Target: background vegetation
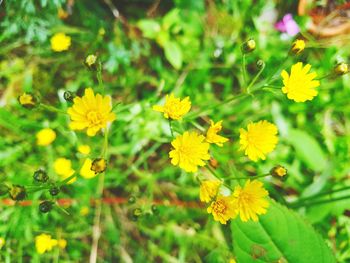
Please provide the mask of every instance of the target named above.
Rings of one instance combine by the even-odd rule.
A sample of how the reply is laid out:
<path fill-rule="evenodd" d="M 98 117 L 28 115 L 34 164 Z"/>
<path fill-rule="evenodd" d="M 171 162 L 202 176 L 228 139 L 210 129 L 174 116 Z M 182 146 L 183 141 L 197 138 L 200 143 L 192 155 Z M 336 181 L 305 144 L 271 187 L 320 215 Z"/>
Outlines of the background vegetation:
<path fill-rule="evenodd" d="M 73 169 L 78 170 L 81 157 L 77 151 L 77 144 L 88 143 L 92 148 L 92 157 L 99 154 L 103 140 L 102 136 L 90 139 L 85 134 L 68 131 L 68 117 L 42 110 L 28 111 L 17 104 L 17 96 L 24 91 L 39 94 L 46 103 L 64 110 L 71 105 L 62 99 L 63 92 L 67 90 L 81 94 L 86 87 L 99 88 L 95 72 L 87 70 L 83 63 L 87 55 L 96 53 L 103 66 L 103 79 L 107 93 L 112 95 L 114 103 L 120 103 L 110 136 L 109 163 L 105 184 L 104 197 L 118 197 L 118 203 L 102 204 L 101 223 L 102 234 L 99 241 L 98 262 L 227 262 L 235 256 L 230 225 L 224 226 L 214 221 L 198 203 L 199 186 L 194 177 L 171 165 L 167 156 L 171 137 L 167 121 L 151 108 L 166 94 L 172 92 L 182 97 L 190 96 L 194 110 L 204 109 L 213 104 L 243 91 L 241 44 L 249 38 L 255 38 L 257 49 L 247 57 L 248 73 L 251 79 L 258 71 L 256 61 L 263 60 L 267 65 L 260 78 L 261 83 L 275 74 L 277 87 L 283 85 L 278 74 L 279 67 L 287 56 L 293 39 L 284 37 L 274 27 L 275 21 L 288 13 L 294 14 L 309 47 L 300 57 L 289 56 L 285 65 L 286 69 L 299 60 L 310 63 L 319 76 L 328 75 L 338 61 L 349 61 L 350 49 L 348 35 L 339 35 L 337 41 L 318 40 L 306 32 L 309 16 L 296 16 L 297 1 L 236 0 L 226 1 L 183 0 L 165 1 L 137 0 L 121 1 L 24 0 L 20 1 L 4 1 L 0 6 L 0 181 L 23 185 L 32 184 L 32 173 L 42 166 L 54 177 L 53 162 L 58 156 L 73 160 Z M 309 103 L 294 103 L 277 89 L 263 89 L 255 96 L 203 112 L 203 117 L 193 121 L 199 128 L 206 129 L 209 118 L 223 122 L 225 136 L 232 142 L 211 153 L 219 164 L 228 164 L 227 177 L 231 174 L 253 175 L 265 173 L 277 164 L 285 166 L 290 174 L 284 182 L 272 178 L 264 179 L 271 196 L 276 200 L 292 208 L 314 226 L 332 249 L 338 262 L 350 262 L 350 233 L 349 202 L 350 189 L 322 197 L 322 201 L 341 197 L 344 199 L 310 206 L 303 198 L 334 189 L 349 187 L 350 162 L 349 75 L 338 78 L 322 80 L 318 96 Z M 6 239 L 6 245 L 0 250 L 1 262 L 87 262 L 90 255 L 96 203 L 89 201 L 98 197 L 97 185 L 98 177 L 88 180 L 80 178 L 73 184 L 65 187 L 58 197 L 71 200 L 69 205 L 63 205 L 69 215 L 56 208 L 48 214 L 40 214 L 37 203 L 44 193 L 33 194 L 33 205 L 0 203 L 0 236 Z M 252 163 L 238 150 L 239 128 L 259 119 L 269 120 L 278 126 L 280 140 L 276 149 L 266 161 Z M 68 243 L 65 249 L 55 249 L 42 255 L 36 252 L 34 238 L 41 233 L 49 233 L 54 237 L 63 237 Z M 69 51 L 56 53 L 51 50 L 50 37 L 57 32 L 64 32 L 73 39 Z M 37 147 L 35 135 L 43 126 L 56 130 L 57 138 L 49 147 Z M 57 14 L 60 7 L 68 13 L 68 17 L 62 20 Z M 132 212 L 139 207 L 143 214 L 135 221 Z M 137 198 L 135 203 L 127 202 L 131 196 Z"/>

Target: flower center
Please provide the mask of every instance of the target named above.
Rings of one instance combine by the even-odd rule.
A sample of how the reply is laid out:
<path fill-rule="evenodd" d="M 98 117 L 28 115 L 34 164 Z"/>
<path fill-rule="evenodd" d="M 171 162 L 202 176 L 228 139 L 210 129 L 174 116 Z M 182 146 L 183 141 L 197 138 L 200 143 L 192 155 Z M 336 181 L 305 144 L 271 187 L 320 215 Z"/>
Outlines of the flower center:
<path fill-rule="evenodd" d="M 242 192 L 240 193 L 238 198 L 240 203 L 245 203 L 243 204 L 251 203 L 252 201 L 252 196 L 248 193 Z"/>
<path fill-rule="evenodd" d="M 90 124 L 97 125 L 101 124 L 102 120 L 102 117 L 100 113 L 96 111 L 90 111 L 89 113 L 88 111 L 87 118 L 90 123 Z"/>
<path fill-rule="evenodd" d="M 221 214 L 225 213 L 225 212 L 227 208 L 224 202 L 225 201 L 219 200 L 215 202 L 212 208 L 215 213 L 217 214 Z"/>

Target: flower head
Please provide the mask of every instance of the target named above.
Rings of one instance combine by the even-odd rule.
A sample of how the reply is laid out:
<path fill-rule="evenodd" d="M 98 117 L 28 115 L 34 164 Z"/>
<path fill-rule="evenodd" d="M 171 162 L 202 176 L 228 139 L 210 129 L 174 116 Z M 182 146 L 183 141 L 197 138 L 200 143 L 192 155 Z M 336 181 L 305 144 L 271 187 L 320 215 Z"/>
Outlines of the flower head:
<path fill-rule="evenodd" d="M 78 148 L 78 150 L 81 154 L 88 155 L 91 151 L 91 149 L 89 145 L 80 145 Z"/>
<path fill-rule="evenodd" d="M 180 119 L 187 113 L 188 113 L 191 107 L 191 103 L 189 97 L 187 97 L 182 100 L 179 99 L 181 98 L 177 98 L 172 94 L 166 96 L 165 102 L 164 106 L 157 105 L 153 106 L 153 110 L 164 113 L 164 117 L 167 119 L 179 120 Z"/>
<path fill-rule="evenodd" d="M 35 243 L 36 249 L 39 254 L 43 254 L 47 251 L 51 251 L 53 247 L 57 245 L 58 243 L 56 239 L 52 239 L 50 235 L 44 234 L 42 234 L 35 237 Z"/>
<path fill-rule="evenodd" d="M 36 106 L 37 101 L 33 94 L 23 92 L 25 93 L 21 94 L 18 98 L 18 101 L 20 104 L 22 106 L 30 109 Z"/>
<path fill-rule="evenodd" d="M 320 83 L 318 80 L 314 80 L 317 76 L 316 72 L 308 73 L 312 66 L 308 64 L 303 67 L 303 62 L 298 62 L 292 66 L 290 76 L 284 69 L 281 73 L 283 80 L 284 87 L 282 88 L 282 92 L 286 94 L 288 98 L 297 102 L 304 102 L 308 100 L 312 100 L 318 93 L 316 89 L 314 89 L 320 85 Z"/>
<path fill-rule="evenodd" d="M 90 55 L 88 55 L 85 60 L 85 64 L 89 67 L 93 66 L 96 62 L 97 58 L 97 56 L 92 54 Z"/>
<path fill-rule="evenodd" d="M 211 199 L 215 197 L 217 195 L 221 182 L 217 180 L 204 180 L 206 181 L 202 181 L 200 185 L 200 200 L 207 203 L 211 201 Z"/>
<path fill-rule="evenodd" d="M 86 158 L 88 159 L 85 159 L 84 163 L 80 170 L 80 174 L 83 178 L 88 179 L 90 179 L 96 176 L 97 174 L 93 171 L 91 170 L 92 164 L 92 160 L 90 158 Z"/>
<path fill-rule="evenodd" d="M 25 187 L 20 185 L 12 185 L 8 192 L 11 199 L 16 201 L 20 201 L 24 199 L 27 195 L 27 193 Z"/>
<path fill-rule="evenodd" d="M 338 64 L 337 64 L 334 69 L 334 72 L 338 75 L 344 75 L 350 72 L 350 69 L 348 64 L 343 62 L 342 62 Z"/>
<path fill-rule="evenodd" d="M 299 54 L 304 50 L 306 45 L 305 46 L 305 41 L 300 39 L 298 39 L 294 41 L 291 48 L 292 52 L 296 53 L 294 54 Z"/>
<path fill-rule="evenodd" d="M 57 174 L 64 180 L 71 176 L 76 172 L 74 171 L 76 170 L 72 169 L 72 165 L 71 161 L 65 158 L 57 158 L 54 163 L 54 169 Z M 67 183 L 70 184 L 76 181 L 76 177 L 74 177 Z"/>
<path fill-rule="evenodd" d="M 215 123 L 211 120 L 210 121 L 210 126 L 207 132 L 206 137 L 206 141 L 209 143 L 214 143 L 219 146 L 222 147 L 224 143 L 228 141 L 228 138 L 226 138 L 217 134 L 219 132 L 222 130 L 222 121 Z"/>
<path fill-rule="evenodd" d="M 198 170 L 198 166 L 204 166 L 205 164 L 204 160 L 209 160 L 210 156 L 208 152 L 209 148 L 209 143 L 203 142 L 205 141 L 205 137 L 194 132 L 185 132 L 184 134 L 176 137 L 171 143 L 174 148 L 173 150 L 169 152 L 169 157 L 172 159 L 171 162 L 173 165 L 177 165 L 181 168 L 188 172 L 195 172 Z"/>
<path fill-rule="evenodd" d="M 56 135 L 55 131 L 49 128 L 45 128 L 41 130 L 36 134 L 37 141 L 37 145 L 41 146 L 45 146 L 49 145 L 56 139 Z"/>
<path fill-rule="evenodd" d="M 279 31 L 285 33 L 290 36 L 294 36 L 298 34 L 300 30 L 298 25 L 293 18 L 292 14 L 287 13 L 280 21 L 279 21 L 275 24 L 275 28 Z"/>
<path fill-rule="evenodd" d="M 52 50 L 56 52 L 61 52 L 69 49 L 69 48 L 71 44 L 71 38 L 63 33 L 56 33 L 51 39 L 50 41 Z"/>
<path fill-rule="evenodd" d="M 105 159 L 101 158 L 97 158 L 92 161 L 91 170 L 97 174 L 101 173 L 105 171 L 107 167 L 107 163 Z"/>
<path fill-rule="evenodd" d="M 266 156 L 265 155 L 273 151 L 278 141 L 277 132 L 278 132 L 277 127 L 273 124 L 265 120 L 256 123 L 252 123 L 248 124 L 247 130 L 240 128 L 240 146 L 241 144 L 240 150 L 244 150 L 249 159 L 256 161 L 259 159 L 265 160 Z"/>
<path fill-rule="evenodd" d="M 234 199 L 230 196 L 224 196 L 220 195 L 215 199 L 217 200 L 213 201 L 207 209 L 207 212 L 212 214 L 214 218 L 215 221 L 219 221 L 222 224 L 226 224 L 227 221 L 237 216 L 237 210 L 234 204 Z"/>
<path fill-rule="evenodd" d="M 95 136 L 97 132 L 101 129 L 106 128 L 108 123 L 113 121 L 116 117 L 112 111 L 111 98 L 110 96 L 102 96 L 98 93 L 95 97 L 93 90 L 90 88 L 86 88 L 84 97 L 75 97 L 73 106 L 68 109 L 68 113 L 72 121 L 70 124 L 70 128 L 73 130 L 82 130 L 87 129 L 87 136 Z"/>
<path fill-rule="evenodd" d="M 266 210 L 269 204 L 265 197 L 267 197 L 268 193 L 263 187 L 263 183 L 255 180 L 252 181 L 248 180 L 243 188 L 240 186 L 236 186 L 233 194 L 234 200 L 235 198 L 234 204 L 238 211 L 241 220 L 245 222 L 251 219 L 254 221 L 258 221 L 258 215 L 266 214 Z"/>
<path fill-rule="evenodd" d="M 282 177 L 286 175 L 287 175 L 287 169 L 284 167 L 280 165 L 276 165 L 278 166 L 273 167 L 270 172 L 271 175 L 274 176 L 278 177 Z"/>

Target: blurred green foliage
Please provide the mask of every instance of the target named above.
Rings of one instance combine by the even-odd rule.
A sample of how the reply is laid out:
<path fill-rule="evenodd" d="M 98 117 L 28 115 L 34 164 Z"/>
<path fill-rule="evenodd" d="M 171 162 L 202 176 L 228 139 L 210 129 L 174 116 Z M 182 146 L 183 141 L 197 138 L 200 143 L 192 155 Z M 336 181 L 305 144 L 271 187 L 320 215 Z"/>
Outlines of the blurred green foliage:
<path fill-rule="evenodd" d="M 193 177 L 170 164 L 168 154 L 171 137 L 167 121 L 150 108 L 166 94 L 172 92 L 179 96 L 190 96 L 193 106 L 192 111 L 204 109 L 244 90 L 245 86 L 241 70 L 241 44 L 252 36 L 257 41 L 257 49 L 246 57 L 249 80 L 258 72 L 256 62 L 261 59 L 266 65 L 258 84 L 273 76 L 279 88 L 282 84 L 279 75 L 280 66 L 287 56 L 293 39 L 285 39 L 272 25 L 286 13 L 296 13 L 297 1 L 252 1 L 248 0 L 206 1 L 202 0 L 150 1 L 111 1 L 22 0 L 18 1 L 4 1 L 0 6 L 0 31 L 0 181 L 30 186 L 33 172 L 42 166 L 57 180 L 52 166 L 55 158 L 64 157 L 73 160 L 73 169 L 78 170 L 83 160 L 77 151 L 77 145 L 88 143 L 92 148 L 91 157 L 98 156 L 103 140 L 102 136 L 90 139 L 85 134 L 68 131 L 68 117 L 40 110 L 29 111 L 20 107 L 15 98 L 24 91 L 32 92 L 49 104 L 65 110 L 70 106 L 62 97 L 65 90 L 81 94 L 84 88 L 91 86 L 98 92 L 98 82 L 94 72 L 87 70 L 82 63 L 88 54 L 96 54 L 102 63 L 105 88 L 117 105 L 117 121 L 113 122 L 109 148 L 110 158 L 104 193 L 106 197 L 136 197 L 136 204 L 102 205 L 102 233 L 99 249 L 99 262 L 172 262 L 227 262 L 235 256 L 230 227 L 218 225 L 203 209 L 169 205 L 158 205 L 159 215 L 152 213 L 153 200 L 169 200 L 198 201 L 198 184 Z M 223 177 L 233 174 L 248 175 L 264 174 L 277 164 L 285 166 L 289 172 L 288 180 L 281 182 L 274 178 L 265 180 L 271 196 L 281 203 L 290 204 L 304 198 L 330 190 L 349 186 L 350 160 L 350 131 L 349 112 L 350 79 L 348 75 L 335 79 L 322 79 L 318 95 L 313 101 L 299 104 L 289 100 L 278 89 L 263 89 L 254 96 L 203 112 L 202 117 L 192 122 L 205 131 L 210 118 L 216 121 L 223 120 L 224 134 L 232 140 L 222 148 L 213 150 L 212 154 L 218 162 Z M 45 215 L 38 212 L 38 201 L 49 194 L 42 192 L 33 194 L 34 204 L 29 207 L 1 205 L 0 236 L 6 238 L 6 244 L 0 252 L 2 262 L 51 262 L 86 262 L 90 254 L 94 207 L 89 200 L 96 197 L 97 177 L 90 180 L 80 178 L 72 185 L 65 187 L 59 197 L 75 199 L 67 209 L 69 216 L 57 208 Z M 350 227 L 348 198 L 337 202 L 295 208 L 295 210 L 313 224 L 334 251 L 338 262 L 350 262 Z M 323 40 L 318 41 L 305 32 L 309 17 L 296 17 L 309 46 L 300 57 L 289 56 L 284 66 L 289 70 L 291 65 L 298 61 L 310 63 L 319 76 L 327 75 L 338 61 L 349 61 L 350 51 L 346 36 L 341 36 L 336 47 Z M 275 151 L 269 155 L 267 160 L 256 163 L 251 162 L 238 151 L 239 128 L 259 119 L 270 120 L 278 125 L 280 141 Z M 34 237 L 43 232 L 64 237 L 68 243 L 66 250 L 56 249 L 41 256 L 35 252 Z M 55 53 L 50 49 L 50 37 L 57 32 L 63 32 L 72 37 L 72 45 L 67 52 Z M 58 136 L 54 144 L 46 148 L 38 147 L 35 142 L 35 134 L 45 126 L 55 130 Z M 131 220 L 130 212 L 140 207 L 144 214 L 135 222 Z M 323 200 L 350 195 L 348 190 L 323 197 Z M 60 19 L 57 14 L 60 7 L 68 13 L 67 19 Z M 89 215 L 81 216 L 79 212 L 84 205 L 90 208 Z M 119 11 L 120 17 L 115 18 L 115 10 Z"/>

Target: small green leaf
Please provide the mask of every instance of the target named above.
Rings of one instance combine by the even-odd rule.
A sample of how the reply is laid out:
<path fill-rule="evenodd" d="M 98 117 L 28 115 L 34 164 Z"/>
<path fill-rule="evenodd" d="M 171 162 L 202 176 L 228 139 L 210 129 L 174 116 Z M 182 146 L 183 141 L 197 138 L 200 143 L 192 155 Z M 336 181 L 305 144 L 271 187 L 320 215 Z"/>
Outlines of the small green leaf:
<path fill-rule="evenodd" d="M 148 19 L 143 19 L 145 20 L 140 20 L 137 24 L 137 25 L 140 29 L 142 32 L 144 37 L 152 39 L 155 39 L 159 32 L 160 32 L 161 28 L 158 22 Z"/>
<path fill-rule="evenodd" d="M 293 129 L 288 132 L 288 141 L 292 144 L 296 151 L 297 156 L 309 166 L 313 170 L 319 172 L 323 170 L 327 165 L 327 160 L 324 153 L 319 144 L 315 139 L 306 132 L 301 130 Z"/>
<path fill-rule="evenodd" d="M 269 262 L 298 263 L 336 263 L 335 259 L 331 251 L 319 234 L 314 230 L 312 226 L 305 222 L 299 215 L 283 206 L 271 200 L 267 214 L 260 216 L 259 222 L 242 222 L 239 218 L 232 221 L 231 226 L 234 248 L 234 252 L 237 258 L 237 263 L 248 263 L 252 262 L 257 263 Z"/>
<path fill-rule="evenodd" d="M 172 41 L 167 41 L 169 42 L 165 42 L 164 45 L 165 56 L 172 66 L 176 69 L 180 69 L 182 66 L 183 59 L 182 56 L 182 51 L 180 47 L 177 43 Z"/>

